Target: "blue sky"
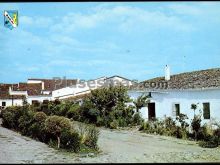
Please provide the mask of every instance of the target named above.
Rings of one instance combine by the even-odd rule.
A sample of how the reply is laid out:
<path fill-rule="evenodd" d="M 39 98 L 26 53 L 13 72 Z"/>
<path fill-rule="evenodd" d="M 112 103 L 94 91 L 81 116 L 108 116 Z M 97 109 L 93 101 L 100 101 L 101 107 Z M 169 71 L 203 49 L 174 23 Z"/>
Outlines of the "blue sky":
<path fill-rule="evenodd" d="M 0 21 L 0 56 L 1 60 L 0 79 L 0 83 L 13 83 L 26 81 L 29 78 L 49 78 L 66 76 L 68 78 L 92 79 L 103 76 L 120 75 L 131 79 L 144 80 L 155 77 L 164 75 L 164 68 L 166 64 L 170 65 L 172 75 L 178 73 L 189 71 L 220 67 L 220 2 L 121 2 L 103 2 L 63 3 L 59 3 L 0 3 L 0 10 L 1 14 Z M 19 16 L 19 23 L 18 27 L 12 30 L 5 28 L 3 24 L 3 10 L 18 10 Z"/>

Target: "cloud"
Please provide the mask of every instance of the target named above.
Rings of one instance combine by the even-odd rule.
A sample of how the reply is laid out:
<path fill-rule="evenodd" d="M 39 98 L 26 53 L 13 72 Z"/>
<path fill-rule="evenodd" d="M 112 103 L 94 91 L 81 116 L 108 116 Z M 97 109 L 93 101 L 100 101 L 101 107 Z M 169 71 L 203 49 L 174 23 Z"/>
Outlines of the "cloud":
<path fill-rule="evenodd" d="M 182 31 L 186 30 L 190 30 L 193 28 L 189 23 L 185 22 L 179 17 L 172 15 L 168 15 L 164 12 L 158 11 L 160 10 L 150 11 L 149 10 L 136 7 L 127 6 L 123 6 L 105 7 L 105 6 L 93 8 L 94 9 L 87 13 L 70 13 L 60 19 L 60 22 L 56 23 L 51 27 L 51 31 L 56 32 L 61 31 L 59 32 L 68 33 L 75 32 L 81 29 L 92 29 L 102 27 L 106 25 L 110 26 L 108 28 L 117 28 L 122 31 L 133 31 L 139 29 L 142 31 L 151 29 L 152 30 L 156 28 L 168 28 Z"/>
<path fill-rule="evenodd" d="M 198 23 L 198 21 L 203 22 L 207 20 L 208 21 L 220 22 L 220 20 L 218 16 L 220 15 L 220 9 L 219 11 L 220 5 L 220 3 L 218 2 L 193 2 L 190 3 L 180 4 L 172 4 L 167 7 L 172 10 L 175 13 L 173 14 L 184 16 L 188 18 L 195 18 L 192 20 L 196 20 Z"/>
<path fill-rule="evenodd" d="M 26 26 L 30 28 L 30 26 L 33 28 L 48 28 L 48 27 L 53 25 L 54 19 L 55 18 L 50 17 L 46 17 L 38 16 L 34 17 L 26 16 L 20 16 L 19 18 L 19 22 L 20 26 Z"/>
<path fill-rule="evenodd" d="M 173 4 L 168 7 L 176 13 L 176 14 L 189 15 L 197 16 L 201 15 L 204 11 L 199 7 L 198 6 L 194 6 L 192 3 L 192 5 L 182 4 Z"/>

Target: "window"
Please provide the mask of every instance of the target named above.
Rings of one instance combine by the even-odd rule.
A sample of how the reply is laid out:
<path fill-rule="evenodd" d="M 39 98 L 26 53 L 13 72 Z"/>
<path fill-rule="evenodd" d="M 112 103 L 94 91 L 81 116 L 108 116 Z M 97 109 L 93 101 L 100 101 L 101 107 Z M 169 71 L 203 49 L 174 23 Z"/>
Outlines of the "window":
<path fill-rule="evenodd" d="M 43 100 L 43 104 L 48 104 L 49 102 L 49 100 Z"/>
<path fill-rule="evenodd" d="M 39 106 L 40 104 L 38 100 L 32 100 L 32 104 L 35 106 Z"/>
<path fill-rule="evenodd" d="M 208 103 L 203 103 L 203 115 L 204 119 L 210 119 L 210 104 Z"/>
<path fill-rule="evenodd" d="M 3 107 L 6 106 L 6 102 L 2 102 L 2 105 Z"/>
<path fill-rule="evenodd" d="M 174 116 L 179 116 L 180 114 L 180 104 L 178 103 L 174 103 L 173 106 L 173 113 L 172 111 L 173 115 Z"/>
<path fill-rule="evenodd" d="M 175 104 L 175 110 L 176 116 L 179 116 L 180 114 L 180 104 Z"/>

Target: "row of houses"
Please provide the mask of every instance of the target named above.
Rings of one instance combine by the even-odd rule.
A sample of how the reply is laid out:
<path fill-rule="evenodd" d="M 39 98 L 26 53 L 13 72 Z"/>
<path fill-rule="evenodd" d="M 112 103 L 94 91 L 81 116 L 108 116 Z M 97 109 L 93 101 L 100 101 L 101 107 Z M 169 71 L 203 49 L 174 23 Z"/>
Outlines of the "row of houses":
<path fill-rule="evenodd" d="M 25 97 L 29 104 L 33 104 L 35 102 L 52 101 L 57 99 L 61 100 L 72 99 L 79 99 L 86 95 L 90 93 L 91 90 L 104 86 L 110 85 L 110 84 L 114 85 L 121 84 L 127 86 L 131 86 L 133 82 L 123 77 L 117 76 L 113 76 L 111 77 L 103 77 L 96 79 L 92 80 L 84 81 L 77 79 L 56 79 L 58 78 L 50 79 L 28 79 L 26 83 L 10 84 L 0 84 L 0 106 L 2 107 L 13 106 L 17 106 L 22 105 Z"/>
<path fill-rule="evenodd" d="M 128 93 L 131 98 L 136 99 L 143 94 L 150 96 L 150 103 L 145 107 L 140 110 L 142 117 L 147 120 L 154 118 L 162 118 L 166 116 L 176 117 L 181 113 L 187 114 L 189 120 L 193 118 L 194 112 L 191 108 L 192 104 L 197 104 L 196 114 L 201 113 L 204 122 L 211 121 L 220 121 L 220 68 L 218 68 L 189 72 L 172 75 L 171 76 L 169 66 L 165 66 L 165 76 L 155 78 L 138 83 L 130 80 L 121 76 L 103 77 L 97 79 L 86 81 L 81 81 L 77 79 L 71 79 L 63 81 L 52 79 L 28 79 L 27 83 L 9 84 L 0 84 L 0 103 L 2 107 L 14 105 L 22 105 L 22 98 L 25 96 L 29 105 L 36 101 L 61 99 L 60 100 L 71 99 L 69 100 L 77 99 L 79 100 L 91 92 L 90 91 L 105 85 L 114 84 L 112 85 L 122 84 L 130 87 Z"/>
<path fill-rule="evenodd" d="M 76 84 L 76 80 L 66 80 L 62 82 L 59 82 L 55 79 L 28 79 L 27 82 L 23 82 L 16 84 L 0 84 L 0 103 L 1 107 L 14 106 L 23 104 L 23 100 L 25 97 L 27 101 L 30 105 L 31 104 L 36 101 L 43 102 L 43 100 L 52 100 L 52 92 L 56 89 L 64 88 L 67 84 L 68 85 Z"/>

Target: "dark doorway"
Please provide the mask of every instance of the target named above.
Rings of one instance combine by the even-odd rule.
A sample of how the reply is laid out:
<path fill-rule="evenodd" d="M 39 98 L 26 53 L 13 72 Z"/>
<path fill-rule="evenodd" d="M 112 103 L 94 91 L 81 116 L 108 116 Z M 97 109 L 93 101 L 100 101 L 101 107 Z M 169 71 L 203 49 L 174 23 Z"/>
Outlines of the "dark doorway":
<path fill-rule="evenodd" d="M 149 103 L 148 106 L 148 120 L 154 120 L 156 118 L 155 107 L 155 103 Z"/>

